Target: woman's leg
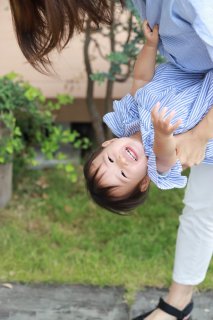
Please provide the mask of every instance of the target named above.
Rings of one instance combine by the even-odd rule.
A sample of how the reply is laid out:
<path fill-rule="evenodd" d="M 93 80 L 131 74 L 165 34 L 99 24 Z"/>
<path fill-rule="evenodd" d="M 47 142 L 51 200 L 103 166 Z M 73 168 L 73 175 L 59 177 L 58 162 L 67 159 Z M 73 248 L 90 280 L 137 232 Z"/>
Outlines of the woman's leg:
<path fill-rule="evenodd" d="M 179 309 L 183 309 L 191 300 L 193 292 L 193 287 L 203 281 L 205 277 L 213 252 L 213 194 L 212 190 L 213 172 L 213 166 L 209 165 L 201 164 L 200 165 L 192 168 L 191 171 L 187 187 L 184 200 L 185 207 L 183 213 L 180 217 L 180 224 L 177 239 L 175 260 L 173 276 L 173 282 L 170 288 L 168 295 L 165 300 L 170 304 Z M 174 318 L 157 309 L 156 311 L 146 318 L 148 320 L 169 320 Z"/>
<path fill-rule="evenodd" d="M 184 284 L 196 285 L 200 283 L 204 280 L 213 252 L 213 193 L 212 189 L 213 173 L 213 165 L 200 164 L 200 165 L 192 168 L 187 187 L 184 200 L 185 207 L 183 213 L 180 217 L 180 224 L 177 238 L 175 262 L 173 276 L 173 280 L 179 283 Z"/>

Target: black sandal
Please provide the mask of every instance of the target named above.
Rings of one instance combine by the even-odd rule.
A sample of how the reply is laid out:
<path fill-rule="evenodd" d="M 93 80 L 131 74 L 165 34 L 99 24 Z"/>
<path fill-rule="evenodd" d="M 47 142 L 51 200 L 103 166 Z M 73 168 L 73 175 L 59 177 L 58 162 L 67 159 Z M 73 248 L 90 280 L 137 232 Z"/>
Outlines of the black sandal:
<path fill-rule="evenodd" d="M 190 302 L 182 311 L 177 309 L 174 307 L 165 302 L 162 298 L 160 298 L 159 303 L 157 307 L 151 311 L 137 317 L 131 320 L 143 320 L 148 316 L 155 310 L 159 308 L 160 309 L 168 314 L 177 318 L 177 320 L 190 320 L 190 316 L 193 308 L 193 302 Z"/>

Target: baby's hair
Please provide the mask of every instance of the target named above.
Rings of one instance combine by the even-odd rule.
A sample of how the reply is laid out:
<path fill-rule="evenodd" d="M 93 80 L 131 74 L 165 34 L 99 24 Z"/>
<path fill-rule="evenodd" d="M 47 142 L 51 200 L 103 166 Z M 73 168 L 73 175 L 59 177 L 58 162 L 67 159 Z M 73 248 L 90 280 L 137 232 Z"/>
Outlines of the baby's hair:
<path fill-rule="evenodd" d="M 149 186 L 146 191 L 142 192 L 140 191 L 139 184 L 135 187 L 128 197 L 118 198 L 120 197 L 113 197 L 112 192 L 113 187 L 108 186 L 108 187 L 101 186 L 97 177 L 98 169 L 91 175 L 91 166 L 94 159 L 102 152 L 103 148 L 100 147 L 92 153 L 86 162 L 84 166 L 84 174 L 86 182 L 86 186 L 89 193 L 94 202 L 103 208 L 107 210 L 120 215 L 124 215 L 138 206 L 144 203 L 148 195 Z"/>

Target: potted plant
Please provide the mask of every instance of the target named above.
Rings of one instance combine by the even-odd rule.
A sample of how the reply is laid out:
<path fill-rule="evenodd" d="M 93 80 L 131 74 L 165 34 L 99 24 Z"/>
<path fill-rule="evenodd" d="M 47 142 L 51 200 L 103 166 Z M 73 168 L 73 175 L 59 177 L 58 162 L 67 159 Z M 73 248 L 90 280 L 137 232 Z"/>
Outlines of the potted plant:
<path fill-rule="evenodd" d="M 21 159 L 24 165 L 36 165 L 35 156 L 35 148 L 39 147 L 42 152 L 48 159 L 56 157 L 64 160 L 65 156 L 63 153 L 57 153 L 61 144 L 72 143 L 74 147 L 87 149 L 89 142 L 87 138 L 80 138 L 76 131 L 64 130 L 60 125 L 55 123 L 55 118 L 54 111 L 60 109 L 61 105 L 70 104 L 74 101 L 72 96 L 62 94 L 57 96 L 54 101 L 46 99 L 40 90 L 34 87 L 20 77 L 13 73 L 0 77 L 0 207 L 4 207 L 10 199 L 12 194 L 12 173 L 13 161 L 17 159 Z M 76 174 L 71 163 L 64 167 L 72 181 L 76 181 Z"/>

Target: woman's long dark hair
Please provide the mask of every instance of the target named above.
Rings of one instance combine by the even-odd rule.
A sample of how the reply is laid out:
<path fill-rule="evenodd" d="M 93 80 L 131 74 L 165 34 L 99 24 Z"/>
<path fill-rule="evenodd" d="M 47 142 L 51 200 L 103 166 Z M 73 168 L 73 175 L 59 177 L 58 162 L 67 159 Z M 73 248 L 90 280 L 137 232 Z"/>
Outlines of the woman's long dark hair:
<path fill-rule="evenodd" d="M 101 24 L 111 24 L 110 0 L 10 0 L 10 4 L 14 26 L 18 42 L 19 45 L 24 55 L 31 65 L 39 71 L 48 70 L 48 66 L 50 62 L 48 55 L 54 48 L 61 50 L 68 42 L 72 37 L 75 31 L 79 32 L 83 31 L 85 19 L 89 18 L 97 28 Z M 119 0 L 122 5 L 124 0 Z"/>

